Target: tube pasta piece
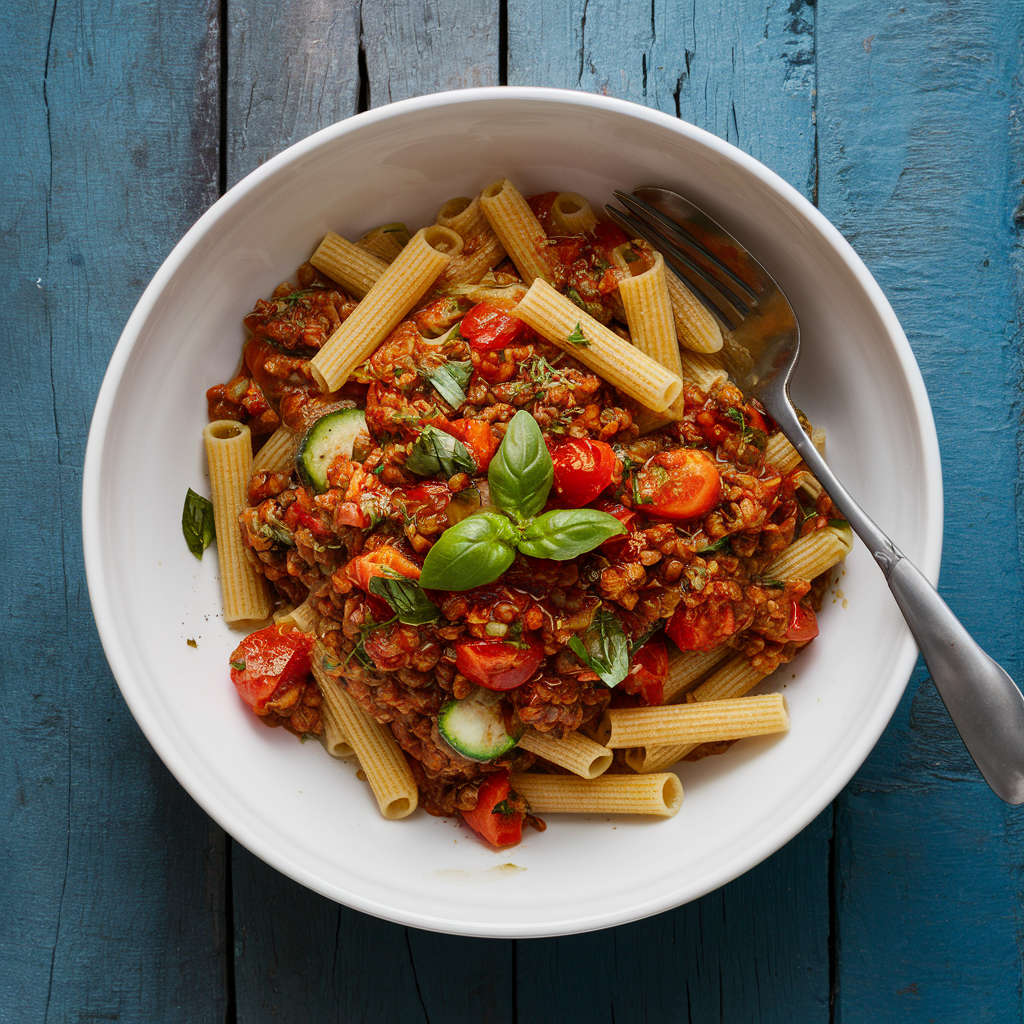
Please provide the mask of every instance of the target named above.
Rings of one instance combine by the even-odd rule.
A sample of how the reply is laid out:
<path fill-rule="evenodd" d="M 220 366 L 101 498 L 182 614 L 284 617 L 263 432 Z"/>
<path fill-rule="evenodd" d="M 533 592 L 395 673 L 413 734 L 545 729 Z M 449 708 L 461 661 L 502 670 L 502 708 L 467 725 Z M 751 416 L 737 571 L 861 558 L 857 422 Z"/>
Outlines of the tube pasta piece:
<path fill-rule="evenodd" d="M 593 779 L 603 774 L 612 765 L 613 755 L 607 748 L 578 732 L 570 733 L 562 740 L 529 728 L 519 741 L 518 746 L 574 773 L 584 779 Z"/>
<path fill-rule="evenodd" d="M 670 817 L 677 813 L 683 801 L 683 788 L 677 776 L 670 773 L 639 776 L 615 775 L 586 780 L 569 776 L 526 773 L 512 773 L 510 781 L 513 790 L 525 798 L 533 813 L 636 814 Z"/>
<path fill-rule="evenodd" d="M 208 424 L 203 431 L 210 475 L 225 619 L 228 624 L 247 629 L 269 617 L 273 606 L 265 579 L 248 560 L 238 521 L 239 515 L 247 505 L 246 492 L 252 464 L 251 435 L 248 427 L 233 420 L 217 420 Z"/>
<path fill-rule="evenodd" d="M 311 670 L 321 695 L 321 717 L 323 725 L 322 743 L 331 757 L 344 758 L 353 756 L 354 751 L 346 736 L 342 719 L 341 698 L 343 692 L 334 678 L 324 671 L 322 658 L 318 651 L 311 660 Z"/>
<path fill-rule="evenodd" d="M 613 749 L 643 746 L 651 747 L 724 741 L 788 731 L 789 719 L 785 699 L 781 694 L 766 694 L 735 699 L 683 704 L 669 707 L 623 708 L 609 710 L 606 714 L 610 724 L 609 747 Z"/>
<path fill-rule="evenodd" d="M 251 474 L 258 471 L 277 472 L 283 472 L 292 468 L 295 452 L 300 436 L 294 431 L 281 424 L 262 446 L 254 458 L 251 469 Z"/>
<path fill-rule="evenodd" d="M 669 654 L 668 671 L 664 686 L 663 704 L 671 704 L 685 697 L 686 692 L 694 686 L 730 653 L 730 649 L 724 646 L 719 646 L 708 652 L 687 651 L 681 652 L 672 649 Z"/>
<path fill-rule="evenodd" d="M 386 263 L 391 263 L 398 255 L 410 239 L 410 234 L 405 224 L 400 222 L 392 222 L 373 229 L 358 240 L 357 245 Z"/>
<path fill-rule="evenodd" d="M 303 633 L 314 633 L 321 617 L 314 604 L 311 594 L 299 605 L 285 611 L 275 612 L 273 618 L 276 623 L 284 625 L 293 625 Z"/>
<path fill-rule="evenodd" d="M 311 372 L 324 394 L 335 391 L 346 381 L 352 369 L 369 357 L 423 295 L 447 264 L 450 256 L 462 249 L 462 239 L 449 229 L 433 225 L 417 232 L 395 260 L 384 272 L 351 314 L 334 333 L 310 362 Z"/>
<path fill-rule="evenodd" d="M 703 391 L 708 392 L 717 384 L 728 380 L 728 373 L 716 356 L 680 350 L 680 358 L 684 377 L 697 385 Z"/>
<path fill-rule="evenodd" d="M 418 804 L 418 789 L 410 768 L 391 731 L 363 711 L 359 706 L 337 683 L 326 669 L 327 664 L 334 660 L 321 648 L 317 648 L 311 661 L 324 704 L 330 703 L 336 713 L 340 729 L 358 759 L 385 818 L 396 819 L 406 817 L 414 811 Z"/>
<path fill-rule="evenodd" d="M 780 431 L 769 436 L 764 455 L 765 460 L 773 464 L 784 475 L 788 473 L 800 463 L 801 457 L 789 440 Z"/>
<path fill-rule="evenodd" d="M 520 303 L 510 311 L 554 344 L 567 351 L 606 380 L 655 412 L 663 412 L 678 397 L 682 389 L 682 380 L 607 328 L 558 292 L 545 281 L 538 278 Z M 582 340 L 578 342 L 569 339 L 578 337 Z"/>
<path fill-rule="evenodd" d="M 631 338 L 637 348 L 681 379 L 683 371 L 666 274 L 664 259 L 661 253 L 653 252 L 653 265 L 635 276 L 620 281 L 618 288 Z M 681 398 L 677 398 L 670 408 L 674 418 L 681 418 L 685 412 Z"/>
<path fill-rule="evenodd" d="M 330 231 L 310 258 L 310 263 L 333 280 L 338 282 L 346 292 L 360 300 L 364 297 L 388 267 L 388 263 L 374 254 Z"/>
<path fill-rule="evenodd" d="M 829 526 L 824 529 L 807 535 L 795 541 L 780 554 L 764 571 L 768 578 L 812 580 L 830 569 L 847 556 L 853 545 L 852 529 L 848 526 Z"/>
<path fill-rule="evenodd" d="M 597 219 L 588 200 L 579 194 L 571 192 L 559 192 L 551 205 L 551 219 L 557 235 L 582 235 L 592 230 L 597 224 Z"/>
<path fill-rule="evenodd" d="M 446 288 L 454 284 L 476 284 L 506 256 L 505 249 L 484 214 L 479 198 L 458 197 L 445 203 L 437 215 L 436 224 L 454 231 L 463 239 L 463 248 L 458 254 L 452 257 L 437 281 L 437 286 Z"/>
<path fill-rule="evenodd" d="M 753 668 L 743 655 L 735 655 L 687 695 L 687 699 L 695 702 L 734 699 L 744 696 L 766 677 L 765 673 Z M 661 772 L 675 764 L 695 748 L 696 743 L 678 743 L 665 745 L 638 746 L 628 750 L 625 756 L 626 763 L 640 773 Z M 610 734 L 610 723 L 601 722 L 607 731 L 605 735 Z M 719 647 L 712 652 L 721 651 L 725 654 L 729 649 Z"/>
<path fill-rule="evenodd" d="M 502 178 L 484 188 L 479 197 L 485 215 L 495 233 L 525 282 L 530 286 L 538 278 L 551 282 L 554 278 L 553 269 L 547 254 L 547 235 L 523 196 L 508 178 Z"/>
<path fill-rule="evenodd" d="M 823 489 L 821 484 L 813 474 L 807 470 L 802 470 L 794 475 L 793 480 L 795 489 L 802 490 L 812 501 L 816 501 L 821 494 Z"/>
<path fill-rule="evenodd" d="M 675 327 L 679 342 L 685 348 L 698 353 L 713 353 L 722 349 L 724 341 L 720 326 L 713 316 L 674 273 L 668 273 L 667 279 L 673 312 Z"/>
<path fill-rule="evenodd" d="M 825 456 L 826 432 L 825 428 L 817 427 L 812 429 L 811 434 L 811 440 L 820 455 Z"/>

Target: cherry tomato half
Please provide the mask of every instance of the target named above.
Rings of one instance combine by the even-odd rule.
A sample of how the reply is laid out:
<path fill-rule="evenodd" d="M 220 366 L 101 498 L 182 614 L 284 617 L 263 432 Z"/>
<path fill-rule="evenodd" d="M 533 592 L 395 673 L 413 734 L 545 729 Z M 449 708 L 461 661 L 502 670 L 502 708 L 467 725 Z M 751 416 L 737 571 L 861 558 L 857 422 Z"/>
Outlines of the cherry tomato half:
<path fill-rule="evenodd" d="M 420 567 L 406 556 L 390 545 L 385 544 L 374 550 L 353 558 L 345 568 L 346 575 L 352 582 L 364 590 L 369 591 L 369 582 L 372 577 L 386 575 L 391 571 L 410 579 L 419 579 L 421 572 Z"/>
<path fill-rule="evenodd" d="M 813 610 L 795 602 L 791 606 L 789 626 L 785 635 L 787 640 L 804 642 L 809 641 L 817 636 L 819 632 L 816 616 Z"/>
<path fill-rule="evenodd" d="M 639 472 L 634 481 L 633 491 L 636 501 L 646 512 L 672 519 L 689 519 L 709 512 L 718 503 L 721 492 L 721 482 L 718 469 L 713 459 L 706 453 L 697 449 L 676 449 L 659 453 L 651 458 Z"/>
<path fill-rule="evenodd" d="M 648 705 L 661 705 L 664 699 L 664 686 L 668 671 L 668 656 L 664 641 L 659 637 L 646 642 L 633 656 L 627 677 L 618 685 L 625 693 L 639 694 Z"/>
<path fill-rule="evenodd" d="M 494 846 L 503 847 L 516 844 L 521 840 L 524 815 L 520 799 L 511 791 L 509 771 L 503 770 L 489 776 L 479 788 L 477 805 L 473 810 L 461 812 L 466 823 L 483 838 Z"/>
<path fill-rule="evenodd" d="M 736 622 L 731 604 L 726 601 L 705 602 L 695 608 L 678 607 L 665 628 L 665 632 L 681 651 L 709 651 L 716 647 L 733 634 L 736 630 Z"/>
<path fill-rule="evenodd" d="M 516 643 L 485 640 L 471 640 L 461 641 L 456 644 L 456 666 L 459 672 L 478 685 L 494 691 L 505 691 L 520 686 L 533 676 L 544 658 L 543 647 L 535 639 L 525 637 Z"/>
<path fill-rule="evenodd" d="M 466 418 L 438 423 L 439 427 L 463 443 L 476 463 L 478 473 L 485 473 L 501 442 L 494 434 L 489 423 L 485 421 Z"/>
<path fill-rule="evenodd" d="M 615 559 L 620 555 L 625 547 L 630 541 L 630 535 L 634 529 L 639 518 L 638 513 L 611 499 L 602 497 L 591 503 L 591 507 L 609 514 L 620 521 L 627 531 L 626 535 L 614 536 L 600 545 L 600 550 L 610 558 Z"/>
<path fill-rule="evenodd" d="M 506 309 L 494 302 L 484 301 L 472 307 L 459 323 L 459 331 L 474 349 L 482 351 L 490 351 L 504 348 L 526 337 L 530 329 L 525 323 L 514 316 Z"/>
<path fill-rule="evenodd" d="M 560 500 L 570 507 L 579 508 L 591 502 L 608 487 L 621 481 L 622 467 L 610 445 L 600 441 L 573 438 L 558 444 L 551 452 L 554 468 L 554 490 Z"/>
<path fill-rule="evenodd" d="M 282 683 L 290 683 L 310 672 L 310 655 L 314 641 L 312 635 L 274 625 L 252 633 L 243 640 L 231 655 L 231 679 L 242 699 L 259 714 Z"/>

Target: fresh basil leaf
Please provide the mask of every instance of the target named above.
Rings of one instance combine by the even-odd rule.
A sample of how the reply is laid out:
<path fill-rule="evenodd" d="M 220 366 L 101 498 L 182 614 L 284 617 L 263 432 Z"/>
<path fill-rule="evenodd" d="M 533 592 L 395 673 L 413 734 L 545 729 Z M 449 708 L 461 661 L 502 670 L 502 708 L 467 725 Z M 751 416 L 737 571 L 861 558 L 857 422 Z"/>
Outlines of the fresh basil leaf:
<path fill-rule="evenodd" d="M 472 374 L 473 365 L 471 361 L 448 361 L 435 369 L 425 373 L 431 384 L 438 393 L 452 408 L 457 410 L 466 400 L 465 390 Z"/>
<path fill-rule="evenodd" d="M 567 560 L 592 550 L 610 537 L 627 532 L 623 524 L 610 514 L 592 509 L 585 508 L 550 511 L 533 520 L 525 528 L 518 549 L 524 554 L 534 557 L 558 560 Z"/>
<path fill-rule="evenodd" d="M 599 676 L 606 685 L 613 687 L 622 681 L 629 672 L 629 644 L 615 615 L 600 609 L 582 639 L 574 635 L 569 642 L 569 646 L 586 665 Z"/>
<path fill-rule="evenodd" d="M 208 548 L 215 538 L 214 512 L 212 502 L 189 488 L 185 500 L 182 518 L 182 530 L 189 550 L 201 561 L 204 551 Z"/>
<path fill-rule="evenodd" d="M 492 501 L 520 522 L 538 514 L 545 505 L 553 480 L 553 463 L 538 425 L 532 415 L 524 410 L 519 410 L 509 423 L 502 443 L 489 466 L 488 479 Z"/>
<path fill-rule="evenodd" d="M 580 322 L 577 322 L 574 330 L 566 339 L 567 343 L 579 346 L 589 347 L 591 343 L 582 330 Z"/>
<path fill-rule="evenodd" d="M 372 576 L 369 582 L 369 592 L 385 599 L 397 615 L 402 624 L 419 625 L 435 621 L 439 616 L 439 610 L 427 597 L 422 588 L 416 581 L 404 577 Z"/>
<path fill-rule="evenodd" d="M 494 582 L 512 563 L 515 557 L 516 529 L 506 517 L 493 510 L 483 510 L 468 517 L 444 532 L 428 553 L 424 562 L 419 583 L 423 588 L 453 591 L 460 591 Z"/>
<path fill-rule="evenodd" d="M 432 426 L 425 426 L 410 451 L 405 463 L 405 468 L 414 473 L 424 476 L 430 476 L 440 473 L 449 478 L 460 472 L 472 473 L 476 472 L 476 464 L 463 444 L 454 437 Z"/>

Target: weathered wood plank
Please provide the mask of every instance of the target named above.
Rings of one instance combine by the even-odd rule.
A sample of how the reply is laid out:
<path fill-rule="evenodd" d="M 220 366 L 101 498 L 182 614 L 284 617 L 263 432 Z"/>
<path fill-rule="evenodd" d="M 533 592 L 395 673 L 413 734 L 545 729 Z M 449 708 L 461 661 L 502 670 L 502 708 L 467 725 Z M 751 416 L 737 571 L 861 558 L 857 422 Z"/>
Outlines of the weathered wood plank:
<path fill-rule="evenodd" d="M 584 1015 L 597 1021 L 700 1020 L 825 1022 L 829 1019 L 829 850 L 832 817 L 830 808 L 779 853 L 736 882 L 691 904 L 649 920 L 595 935 L 519 944 L 519 1008 L 523 1020 L 550 1021 Z M 509 5 L 509 84 L 564 86 L 618 96 L 672 113 L 708 129 L 764 161 L 812 198 L 816 171 L 813 120 L 814 8 L 803 3 L 709 3 L 695 6 L 657 0 L 648 7 L 624 2 L 593 4 L 580 0 L 571 4 Z"/>
<path fill-rule="evenodd" d="M 2 117 L 6 156 L 0 211 L 4 305 L 13 325 L 0 343 L 4 365 L 16 367 L 17 387 L 6 390 L 0 465 L 5 520 L 18 526 L 0 554 L 4 614 L 0 618 L 5 737 L 0 754 L 4 879 L 0 895 L 0 1020 L 10 1022 L 89 1019 L 180 1020 L 186 1002 L 190 1021 L 224 1019 L 223 838 L 160 764 L 131 719 L 108 670 L 92 622 L 82 567 L 79 500 L 86 429 L 100 380 L 117 337 L 145 282 L 178 238 L 213 197 L 216 178 L 216 8 L 167 0 L 107 6 L 29 4 L 6 5 L 0 47 L 7 72 Z"/>
<path fill-rule="evenodd" d="M 995 658 L 1019 678 L 1022 663 L 1019 502 L 1021 325 L 1019 226 L 1014 223 L 1022 181 L 1020 53 L 1022 30 L 1020 7 L 971 1 L 953 5 L 926 2 L 820 5 L 818 97 L 822 210 L 843 230 L 877 277 L 906 328 L 930 392 L 943 454 L 946 495 L 946 541 L 940 590 Z M 837 809 L 837 1012 L 843 1021 L 1020 1020 L 1022 815 L 994 798 L 975 771 L 922 668 L 917 673 L 883 740 L 842 796 Z"/>

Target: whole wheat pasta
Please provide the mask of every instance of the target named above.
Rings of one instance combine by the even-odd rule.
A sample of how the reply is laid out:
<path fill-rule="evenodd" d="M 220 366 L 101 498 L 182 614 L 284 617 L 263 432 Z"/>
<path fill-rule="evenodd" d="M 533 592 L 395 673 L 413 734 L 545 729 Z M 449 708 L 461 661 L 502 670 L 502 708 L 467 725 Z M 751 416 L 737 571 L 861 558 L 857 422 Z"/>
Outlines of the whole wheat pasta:
<path fill-rule="evenodd" d="M 522 195 L 509 179 L 503 178 L 484 188 L 480 194 L 480 201 L 486 217 L 495 233 L 525 282 L 529 285 L 539 278 L 550 281 L 554 279 L 552 266 L 547 253 L 547 237 L 543 228 Z"/>
<path fill-rule="evenodd" d="M 683 788 L 677 776 L 670 773 L 638 776 L 622 775 L 604 776 L 590 781 L 569 776 L 513 773 L 510 780 L 512 789 L 525 798 L 533 813 L 632 814 L 671 817 L 677 813 L 682 804 Z"/>
<path fill-rule="evenodd" d="M 505 249 L 484 214 L 479 198 L 458 197 L 445 203 L 438 213 L 436 223 L 455 231 L 463 240 L 463 249 L 450 259 L 449 263 L 436 282 L 437 287 L 447 288 L 454 284 L 476 284 L 491 270 L 506 257 Z"/>
<path fill-rule="evenodd" d="M 656 413 L 663 411 L 678 397 L 682 389 L 682 380 L 631 345 L 563 296 L 542 279 L 536 279 L 524 299 L 511 312 L 554 344 L 567 351 L 605 379 Z"/>
<path fill-rule="evenodd" d="M 624 308 L 631 339 L 636 347 L 675 375 L 682 378 L 683 372 L 667 281 L 664 259 L 660 253 L 654 252 L 652 266 L 638 274 L 620 281 L 618 289 Z M 679 417 L 683 414 L 682 403 L 677 401 Z"/>
<path fill-rule="evenodd" d="M 352 369 L 369 357 L 424 294 L 446 265 L 451 255 L 461 250 L 462 239 L 449 229 L 434 225 L 417 232 L 395 260 L 374 284 L 353 312 L 334 333 L 311 361 L 310 368 L 315 380 L 325 393 L 337 390 L 347 379 Z"/>
<path fill-rule="evenodd" d="M 736 654 L 687 695 L 688 700 L 697 702 L 740 698 L 745 695 L 766 677 L 765 673 L 752 667 L 746 657 Z M 660 772 L 675 764 L 695 748 L 695 743 L 678 743 L 666 745 L 640 746 L 629 749 L 625 756 L 626 763 L 639 773 Z M 601 722 L 605 727 L 604 739 L 610 732 L 610 723 Z M 716 650 L 729 651 L 720 647 Z"/>
<path fill-rule="evenodd" d="M 256 623 L 268 618 L 273 607 L 266 581 L 249 562 L 237 519 L 246 506 L 246 492 L 252 464 L 251 435 L 248 427 L 234 420 L 215 420 L 203 429 L 211 484 L 225 621 L 234 626 L 250 628 Z"/>
<path fill-rule="evenodd" d="M 787 474 L 800 463 L 801 457 L 789 440 L 780 431 L 769 436 L 764 455 L 765 460 L 775 465 L 783 475 Z"/>
<path fill-rule="evenodd" d="M 807 470 L 802 470 L 794 475 L 793 480 L 794 488 L 798 490 L 802 490 L 812 501 L 816 501 L 821 494 L 823 489 L 821 484 L 813 474 Z"/>
<path fill-rule="evenodd" d="M 344 290 L 358 299 L 362 299 L 386 270 L 389 264 L 376 255 L 330 231 L 310 258 L 310 264 L 341 285 Z"/>
<path fill-rule="evenodd" d="M 342 692 L 335 679 L 324 671 L 321 658 L 315 654 L 311 661 L 311 669 L 321 696 L 321 718 L 323 726 L 322 742 L 326 750 L 332 757 L 345 758 L 353 756 L 354 751 L 346 736 L 342 722 L 340 707 Z"/>
<path fill-rule="evenodd" d="M 393 222 L 373 229 L 358 240 L 357 245 L 388 264 L 394 260 L 411 238 L 405 223 Z"/>
<path fill-rule="evenodd" d="M 281 472 L 292 468 L 295 452 L 300 436 L 282 423 L 267 440 L 256 454 L 251 467 L 251 474 L 258 471 Z"/>
<path fill-rule="evenodd" d="M 608 749 L 578 732 L 569 733 L 565 738 L 559 739 L 529 728 L 519 740 L 518 746 L 570 771 L 584 779 L 593 779 L 603 774 L 612 765 L 613 755 Z"/>
<path fill-rule="evenodd" d="M 707 652 L 670 650 L 667 676 L 664 686 L 663 704 L 671 704 L 684 697 L 687 691 L 695 685 L 730 653 L 730 649 L 721 645 Z"/>
<path fill-rule="evenodd" d="M 679 343 L 689 350 L 700 353 L 712 353 L 721 350 L 724 343 L 720 326 L 713 316 L 673 272 L 667 275 L 675 325 Z"/>
<path fill-rule="evenodd" d="M 651 747 L 724 741 L 788 731 L 789 719 L 785 699 L 781 694 L 767 694 L 733 699 L 657 707 L 612 709 L 606 712 L 610 728 L 608 748 Z"/>
<path fill-rule="evenodd" d="M 551 219 L 557 235 L 584 235 L 596 226 L 597 220 L 589 201 L 579 194 L 571 192 L 559 192 L 551 204 Z"/>
<path fill-rule="evenodd" d="M 807 535 L 793 542 L 764 571 L 768 578 L 811 580 L 833 567 L 849 553 L 853 544 L 852 530 L 847 526 L 830 526 Z"/>
<path fill-rule="evenodd" d="M 717 384 L 728 380 L 728 373 L 717 358 L 711 355 L 681 350 L 680 357 L 684 378 L 689 379 L 704 391 L 708 392 Z"/>
<path fill-rule="evenodd" d="M 406 817 L 418 806 L 418 788 L 407 761 L 390 730 L 365 713 L 354 700 L 332 680 L 325 666 L 333 660 L 321 648 L 313 654 L 314 675 L 318 682 L 324 702 L 332 702 L 341 731 L 358 759 L 384 817 L 394 819 Z"/>

